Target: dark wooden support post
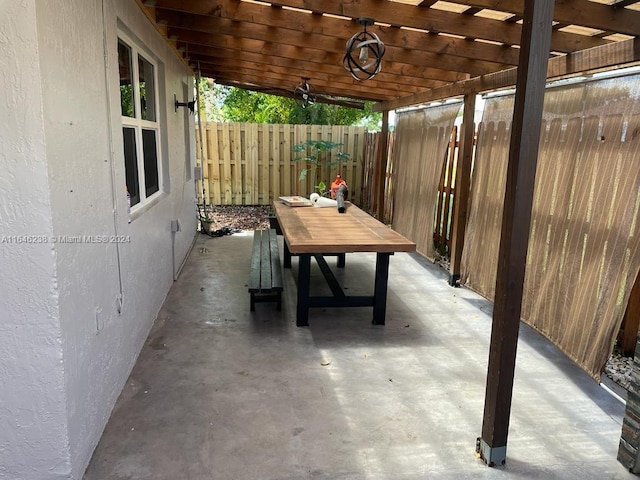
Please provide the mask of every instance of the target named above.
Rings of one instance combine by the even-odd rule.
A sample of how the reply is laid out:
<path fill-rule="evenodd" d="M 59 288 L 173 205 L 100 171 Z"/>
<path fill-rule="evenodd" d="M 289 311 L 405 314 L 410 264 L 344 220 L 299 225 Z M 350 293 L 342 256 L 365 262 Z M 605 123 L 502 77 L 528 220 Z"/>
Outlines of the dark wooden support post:
<path fill-rule="evenodd" d="M 374 177 L 373 188 L 373 194 L 372 211 L 379 221 L 384 222 L 384 212 L 385 210 L 384 201 L 388 147 L 389 121 L 389 110 L 382 111 L 382 129 L 380 133 L 377 157 L 374 166 L 373 179 Z"/>
<path fill-rule="evenodd" d="M 476 450 L 488 466 L 504 465 L 505 461 L 518 335 L 533 196 L 541 123 L 554 5 L 554 0 L 525 0 L 521 44 L 511 136 L 496 285 L 482 432 L 482 437 L 478 438 Z"/>
<path fill-rule="evenodd" d="M 636 278 L 630 294 L 622 324 L 621 331 L 617 337 L 619 353 L 626 356 L 633 356 L 635 351 L 640 323 L 640 278 Z"/>
<path fill-rule="evenodd" d="M 633 343 L 635 350 L 631 383 L 628 393 L 617 457 L 618 461 L 633 473 L 640 473 L 640 377 L 638 373 L 640 369 L 640 339 L 637 320 L 640 315 L 640 278 L 636 278 L 628 303 L 624 321 L 624 332 L 621 346 L 622 350 L 633 350 L 629 344 L 635 339 Z"/>
<path fill-rule="evenodd" d="M 463 119 L 456 173 L 454 207 L 451 230 L 450 273 L 449 284 L 457 287 L 460 276 L 462 251 L 464 243 L 470 184 L 471 169 L 474 147 L 474 120 L 476 93 L 464 95 Z"/>

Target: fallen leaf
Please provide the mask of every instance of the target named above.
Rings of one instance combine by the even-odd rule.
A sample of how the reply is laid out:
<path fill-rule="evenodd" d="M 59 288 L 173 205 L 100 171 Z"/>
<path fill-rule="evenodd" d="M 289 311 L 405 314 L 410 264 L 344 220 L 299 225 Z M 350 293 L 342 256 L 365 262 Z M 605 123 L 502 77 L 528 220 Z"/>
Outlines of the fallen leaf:
<path fill-rule="evenodd" d="M 321 363 L 322 366 L 327 366 L 331 364 L 331 362 L 327 360 L 323 360 Z"/>

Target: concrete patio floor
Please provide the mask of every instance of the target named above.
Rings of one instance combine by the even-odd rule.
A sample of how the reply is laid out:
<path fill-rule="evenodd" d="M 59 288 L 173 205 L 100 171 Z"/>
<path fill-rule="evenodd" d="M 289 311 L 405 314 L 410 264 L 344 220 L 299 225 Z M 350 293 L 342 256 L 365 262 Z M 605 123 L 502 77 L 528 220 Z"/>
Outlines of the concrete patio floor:
<path fill-rule="evenodd" d="M 252 232 L 217 238 L 200 235 L 180 276 L 169 293 L 131 375 L 121 395 L 85 475 L 85 480 L 316 479 L 608 479 L 636 478 L 616 461 L 624 404 L 592 380 L 543 337 L 525 325 L 521 325 L 506 467 L 488 468 L 474 456 L 476 439 L 481 433 L 492 304 L 466 288 L 449 288 L 446 272 L 415 254 L 397 254 L 391 257 L 386 326 L 371 325 L 371 308 L 310 310 L 309 327 L 295 327 L 296 279 L 290 270 L 284 270 L 285 286 L 282 313 L 271 303 L 258 304 L 251 314 L 247 289 Z M 351 294 L 371 294 L 375 254 L 347 254 L 346 267 L 335 273 Z M 320 272 L 312 260 L 312 293 L 323 289 Z M 293 273 L 297 273 L 297 258 L 293 259 Z"/>

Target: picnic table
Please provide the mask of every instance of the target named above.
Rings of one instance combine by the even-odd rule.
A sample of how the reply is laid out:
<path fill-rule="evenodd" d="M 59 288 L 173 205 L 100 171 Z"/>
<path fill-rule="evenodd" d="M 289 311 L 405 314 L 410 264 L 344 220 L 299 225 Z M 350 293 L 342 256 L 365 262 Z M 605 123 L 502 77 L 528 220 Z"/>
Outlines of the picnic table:
<path fill-rule="evenodd" d="M 310 206 L 291 206 L 275 201 L 274 206 L 277 219 L 284 237 L 284 268 L 291 268 L 291 256 L 299 256 L 298 268 L 297 305 L 296 322 L 297 326 L 308 326 L 309 308 L 340 307 L 373 307 L 373 324 L 383 325 L 385 321 L 389 259 L 395 252 L 413 252 L 417 249 L 415 244 L 365 212 L 350 202 L 345 202 L 345 213 L 338 213 L 337 208 L 328 207 L 322 208 Z M 347 296 L 342 289 L 324 258 L 328 255 L 338 255 L 338 266 L 345 266 L 345 253 L 376 252 L 376 261 L 373 294 L 369 296 Z M 311 257 L 315 258 L 332 292 L 331 296 L 310 296 Z"/>

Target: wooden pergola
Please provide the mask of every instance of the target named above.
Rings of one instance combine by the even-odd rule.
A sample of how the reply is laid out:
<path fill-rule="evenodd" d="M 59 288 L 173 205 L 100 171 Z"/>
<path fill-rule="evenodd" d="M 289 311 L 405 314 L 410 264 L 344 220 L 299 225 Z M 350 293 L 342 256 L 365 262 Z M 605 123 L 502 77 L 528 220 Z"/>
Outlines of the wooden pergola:
<path fill-rule="evenodd" d="M 386 110 L 515 84 L 515 68 L 519 61 L 524 4 L 523 0 L 452 2 L 425 0 L 280 0 L 276 2 L 224 0 L 137 0 L 162 33 L 194 70 L 220 84 L 290 96 L 302 77 L 307 78 L 312 90 L 330 99 L 343 97 L 380 102 L 380 110 Z M 565 0 L 556 2 L 551 36 L 549 78 L 639 61 L 639 50 L 636 37 L 640 31 L 640 2 L 627 0 Z M 361 17 L 372 17 L 376 23 L 367 29 L 379 36 L 386 46 L 382 71 L 371 80 L 360 82 L 352 78 L 342 66 L 345 42 L 363 28 L 355 21 Z"/>
<path fill-rule="evenodd" d="M 466 198 L 471 161 L 475 97 L 478 93 L 515 86 L 516 90 L 502 228 L 482 432 L 476 450 L 488 465 L 502 465 L 505 459 L 525 267 L 545 84 L 548 80 L 635 64 L 640 61 L 640 0 L 483 0 L 450 2 L 425 0 L 279 0 L 275 3 L 244 0 L 135 0 L 191 70 L 220 84 L 291 97 L 303 77 L 319 101 L 340 104 L 365 100 L 377 102 L 374 109 L 383 112 L 383 133 L 388 127 L 389 110 L 456 97 L 464 97 L 464 116 L 456 183 L 459 193 L 452 229 L 451 283 L 459 272 L 466 215 Z M 357 81 L 342 67 L 346 41 L 363 28 L 357 20 L 364 17 L 376 20 L 367 30 L 377 35 L 387 46 L 380 73 L 367 81 Z M 383 183 L 386 159 L 380 155 L 374 173 L 374 212 L 383 213 Z M 634 471 L 640 463 L 640 455 L 635 451 L 635 458 L 622 462 Z"/>

